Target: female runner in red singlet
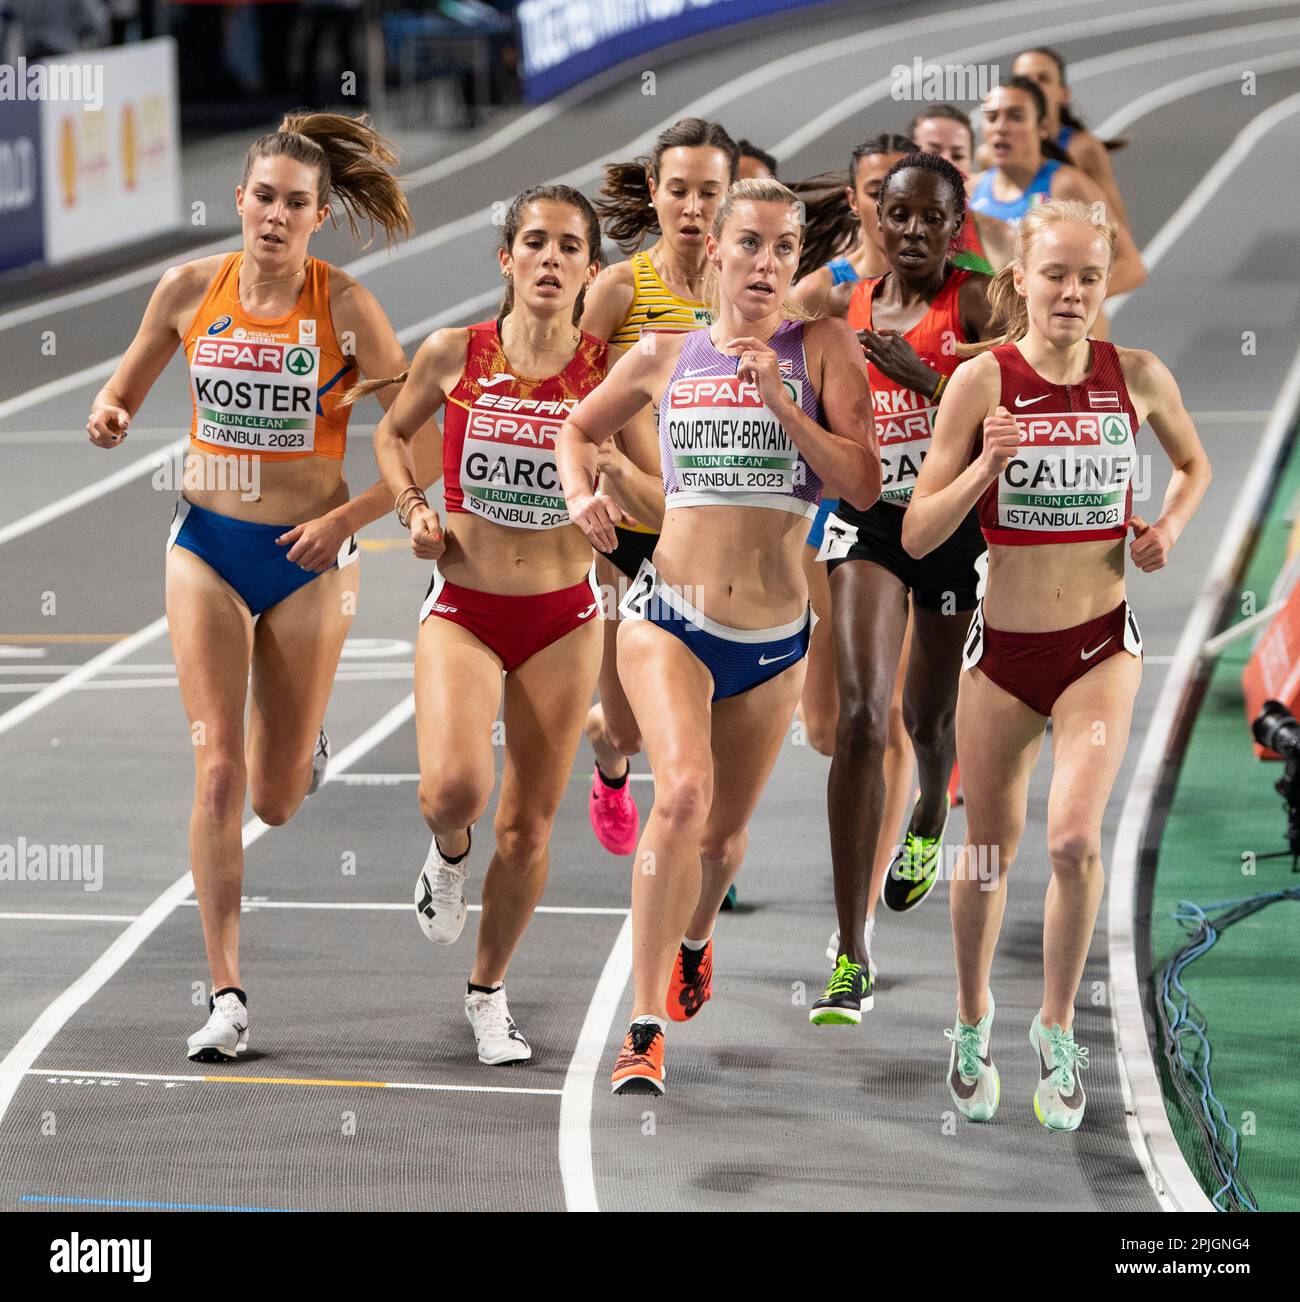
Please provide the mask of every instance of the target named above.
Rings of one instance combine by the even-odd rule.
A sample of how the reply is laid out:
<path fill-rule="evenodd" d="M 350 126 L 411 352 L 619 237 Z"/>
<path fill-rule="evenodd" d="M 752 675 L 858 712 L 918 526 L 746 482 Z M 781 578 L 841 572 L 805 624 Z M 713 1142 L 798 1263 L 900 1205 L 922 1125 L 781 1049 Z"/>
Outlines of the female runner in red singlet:
<path fill-rule="evenodd" d="M 601 238 L 595 210 L 577 190 L 559 185 L 534 187 L 515 197 L 503 224 L 498 259 L 509 289 L 497 320 L 435 332 L 422 344 L 396 401 L 376 433 L 376 456 L 418 557 L 436 562 L 420 615 L 415 684 L 421 810 L 433 836 L 414 890 L 417 920 L 430 942 L 455 942 L 464 926 L 471 828 L 487 807 L 496 777 L 492 731 L 504 698 L 505 768 L 494 824 L 496 848 L 483 879 L 483 908 L 464 1006 L 483 1064 L 527 1061 L 532 1050 L 509 1014 L 504 986 L 507 968 L 547 884 L 550 831 L 572 769 L 601 659 L 600 599 L 592 578 L 592 548 L 569 519 L 555 467 L 555 436 L 578 402 L 605 377 L 608 345 L 578 329 L 585 294 L 600 268 Z M 442 407 L 447 521 L 446 532 L 419 487 L 410 441 Z"/>
<path fill-rule="evenodd" d="M 235 196 L 243 231 L 242 251 L 177 265 L 162 276 L 125 358 L 94 401 L 87 432 L 98 447 L 115 447 L 180 343 L 188 360 L 194 411 L 183 495 L 176 508 L 166 557 L 166 608 L 182 700 L 195 734 L 195 793 L 189 831 L 190 860 L 212 977 L 208 1024 L 188 1040 L 188 1057 L 210 1063 L 233 1059 L 248 1046 L 248 1002 L 239 980 L 238 947 L 243 861 L 241 823 L 246 794 L 257 816 L 270 826 L 285 823 L 323 778 L 329 753 L 322 721 L 358 592 L 356 532 L 391 508 L 392 496 L 381 482 L 353 499 L 342 473 L 349 410 L 341 401 L 348 378 L 399 371 L 407 359 L 375 297 L 348 274 L 308 254 L 308 243 L 338 202 L 358 234 L 357 215 L 379 224 L 390 238 L 410 231 L 410 206 L 388 168 L 396 155 L 363 119 L 317 113 L 291 116 L 251 146 Z M 418 439 L 419 481 L 433 481 L 433 430 Z M 256 474 L 255 490 L 227 472 L 233 458 Z"/>
<path fill-rule="evenodd" d="M 1131 560 L 1146 573 L 1159 570 L 1199 504 L 1210 479 L 1210 467 L 1172 375 L 1153 354 L 1089 338 L 1088 331 L 1107 293 L 1118 240 L 1114 222 L 1097 223 L 1089 204 L 1053 201 L 1032 209 L 1019 224 L 1017 260 L 997 275 L 990 290 L 994 313 L 1010 322 L 1003 339 L 957 369 L 942 399 L 932 443 L 903 523 L 903 544 L 918 559 L 939 546 L 976 507 L 990 553 L 987 589 L 966 641 L 957 711 L 957 738 L 965 795 L 967 837 L 962 871 L 953 875 L 950 896 L 959 993 L 947 1085 L 956 1109 L 973 1122 L 991 1118 L 1000 1098 L 1000 1083 L 988 1046 L 995 1005 L 988 986 L 1006 900 L 1007 878 L 1023 833 L 1029 783 L 1049 716 L 1053 726 L 1053 770 L 1048 806 L 1047 850 L 1051 865 L 1043 932 L 1044 999 L 1030 1029 L 1036 1069 L 1035 1113 L 1048 1129 L 1073 1131 L 1082 1120 L 1085 1100 L 1078 1073 L 1087 1060 L 1072 1031 L 1073 1009 L 1104 887 L 1100 848 L 1104 810 L 1125 752 L 1141 667 L 1141 639 L 1124 593 L 1124 542 L 1132 527 Z M 1158 518 L 1149 524 L 1132 512 L 1137 429 L 1147 420 L 1174 468 Z"/>

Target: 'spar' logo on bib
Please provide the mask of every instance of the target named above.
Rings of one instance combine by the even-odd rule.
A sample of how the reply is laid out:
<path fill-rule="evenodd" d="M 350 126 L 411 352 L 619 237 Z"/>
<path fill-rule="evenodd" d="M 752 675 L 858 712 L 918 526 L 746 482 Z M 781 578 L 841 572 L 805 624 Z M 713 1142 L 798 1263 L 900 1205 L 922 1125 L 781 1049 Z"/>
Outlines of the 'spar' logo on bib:
<path fill-rule="evenodd" d="M 254 344 L 203 338 L 197 342 L 192 366 L 209 366 L 235 370 L 261 372 L 281 372 L 284 363 L 283 348 L 280 344 Z M 303 350 L 294 350 L 303 352 L 310 365 L 310 355 Z M 295 370 L 295 374 L 306 373 Z"/>

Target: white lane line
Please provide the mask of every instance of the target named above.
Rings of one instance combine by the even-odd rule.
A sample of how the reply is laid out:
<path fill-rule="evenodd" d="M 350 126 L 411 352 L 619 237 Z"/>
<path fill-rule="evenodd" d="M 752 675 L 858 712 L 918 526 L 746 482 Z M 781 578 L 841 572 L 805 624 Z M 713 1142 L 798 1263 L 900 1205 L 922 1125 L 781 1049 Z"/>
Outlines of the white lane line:
<path fill-rule="evenodd" d="M 1202 649 L 1245 561 L 1245 550 L 1300 405 L 1300 356 L 1297 352 L 1287 374 L 1247 478 L 1236 495 L 1233 512 L 1221 534 L 1211 568 L 1182 632 L 1173 666 L 1157 700 L 1125 798 L 1114 843 L 1107 905 L 1108 963 L 1113 994 L 1111 1008 L 1120 1077 L 1131 1100 L 1130 1136 L 1140 1157 L 1145 1149 L 1156 1175 L 1153 1185 L 1167 1209 L 1214 1210 L 1185 1160 L 1169 1124 L 1159 1074 L 1152 1056 L 1145 1022 L 1143 989 L 1138 968 L 1135 927 L 1141 869 L 1139 855 L 1176 727 L 1183 717 L 1186 693 L 1196 673 Z"/>
<path fill-rule="evenodd" d="M 113 372 L 121 359 L 119 355 L 27 390 L 13 398 L 0 402 L 0 419 L 35 406 L 80 386 L 107 379 Z"/>
<path fill-rule="evenodd" d="M 558 1154 L 567 1211 L 599 1211 L 592 1157 L 591 1119 L 594 1083 L 632 967 L 632 920 L 629 912 L 608 956 L 587 1010 L 574 1053 L 567 1067 L 561 1100 L 558 1139 Z"/>
<path fill-rule="evenodd" d="M 578 185 L 597 177 L 606 157 L 628 158 L 648 148 L 664 129 L 687 116 L 711 117 L 722 105 L 802 69 L 867 48 L 876 48 L 883 39 L 899 39 L 1017 16 L 1025 13 L 1076 8 L 1075 0 L 1018 0 L 1008 3 L 955 11 L 874 29 L 857 37 L 828 41 L 804 51 L 769 62 L 691 102 L 621 147 L 545 183 Z M 439 245 L 458 235 L 483 229 L 491 220 L 487 208 L 436 227 L 387 252 L 365 255 L 344 266 L 343 270 L 359 277 L 372 269 L 388 266 Z M 73 376 L 41 386 L 42 397 L 35 399 L 33 390 L 0 404 L 0 419 L 75 387 L 90 374 L 110 376 L 120 359 L 119 355 Z M 1290 0 L 1256 0 L 1259 6 L 1294 2 Z M 211 252 L 233 246 L 237 232 Z M 158 275 L 178 259 L 159 264 Z M 4 329 L 5 317 L 0 315 L 0 329 Z M 1211 0 L 1196 0 L 1200 6 Z"/>
<path fill-rule="evenodd" d="M 1296 66 L 1297 60 L 1296 51 L 1292 49 L 1275 55 L 1238 60 L 1160 86 L 1129 102 L 1097 126 L 1093 133 L 1103 137 L 1116 135 L 1140 118 L 1169 103 L 1204 89 L 1238 80 L 1246 72 L 1260 74 Z M 1225 33 L 1212 33 L 1217 37 Z"/>
<path fill-rule="evenodd" d="M 52 1080 L 67 1080 L 92 1079 L 170 1082 L 223 1083 L 317 1086 L 338 1088 L 357 1087 L 436 1092 L 488 1093 L 542 1096 L 560 1096 L 562 1090 L 551 1088 L 445 1084 L 424 1082 L 358 1081 L 299 1078 L 268 1078 L 264 1080 L 246 1075 L 233 1076 L 215 1072 L 211 1075 L 125 1072 L 98 1070 L 71 1070 L 31 1069 L 24 1074 Z"/>
<path fill-rule="evenodd" d="M 1241 131 L 1142 251 L 1142 257 L 1149 274 L 1178 242 L 1232 174 L 1269 131 L 1300 111 L 1300 93 L 1276 102 L 1253 118 Z M 1107 301 L 1107 310 L 1112 322 L 1132 295 L 1123 293 Z"/>
<path fill-rule="evenodd" d="M 963 63 L 1026 48 L 1035 42 L 1056 41 L 1095 34 L 1101 21 L 1109 34 L 1173 21 L 1241 11 L 1240 0 L 1187 0 L 1183 3 L 1142 7 L 1128 13 L 1107 13 L 1103 19 L 1094 14 L 1083 20 L 1051 25 L 1028 31 L 1006 28 L 1011 34 L 998 39 L 922 58 L 923 64 Z M 892 95 L 897 83 L 892 74 L 872 82 L 811 119 L 769 149 L 780 159 L 789 158 L 847 120 L 859 115 L 869 106 Z M 1293 5 L 1295 0 L 1255 0 L 1251 7 L 1256 10 Z M 967 17 L 986 29 L 994 25 L 991 16 L 986 22 L 985 11 L 967 10 Z M 1040 14 L 1055 8 L 1079 9 L 1077 5 L 1056 6 L 1034 6 L 1031 13 Z M 859 40 L 864 47 L 875 45 L 874 34 L 869 28 Z M 840 48 L 845 52 L 860 42 L 842 41 Z M 939 28 L 946 36 L 949 29 Z"/>
<path fill-rule="evenodd" d="M 129 678 L 118 678 L 101 681 L 84 681 L 78 685 L 77 690 L 105 691 L 169 688 L 175 688 L 178 681 L 174 673 L 168 676 Z M 335 684 L 365 683 L 383 681 L 405 681 L 413 678 L 413 666 L 338 673 L 334 680 Z M 41 688 L 41 683 L 23 682 L 14 684 L 0 684 L 0 694 L 18 694 L 35 692 Z M 0 667 L 0 676 L 18 671 Z"/>
<path fill-rule="evenodd" d="M 0 545 L 22 536 L 115 490 L 168 464 L 183 452 L 188 440 L 183 437 L 134 461 L 99 479 L 0 528 Z"/>
<path fill-rule="evenodd" d="M 1146 65 L 1154 60 L 1207 50 L 1220 51 L 1229 46 L 1262 41 L 1276 43 L 1300 35 L 1300 22 L 1292 18 L 1272 22 L 1248 24 L 1143 44 L 1069 64 L 1069 85 L 1074 86 L 1078 81 L 1108 74 L 1136 64 Z M 1128 123 L 1115 123 L 1116 115 L 1091 131 L 1102 138 L 1111 136 Z"/>
<path fill-rule="evenodd" d="M 260 909 L 405 912 L 413 910 L 411 902 L 279 901 L 246 898 L 241 901 L 242 912 L 252 912 Z M 570 906 L 550 906 L 540 905 L 533 910 L 537 914 L 561 915 L 626 916 L 630 911 L 625 907 Z M 482 905 L 470 904 L 467 911 L 482 912 Z M 186 906 L 197 907 L 197 900 L 189 899 L 181 902 Z"/>
<path fill-rule="evenodd" d="M 0 912 L 0 920 L 11 921 L 84 921 L 122 923 L 134 922 L 139 915 L 100 914 L 83 913 Z"/>
<path fill-rule="evenodd" d="M 164 615 L 76 668 L 57 681 L 44 686 L 31 697 L 0 715 L 0 736 L 92 679 L 106 668 L 124 659 L 165 633 L 167 629 L 167 621 Z"/>
<path fill-rule="evenodd" d="M 49 1004 L 0 1063 L 0 1123 L 22 1079 L 69 1019 L 121 969 L 137 950 L 193 891 L 193 880 L 188 871 L 165 890 L 138 916 L 82 975 Z M 403 725 L 414 713 L 414 695 L 407 696 L 357 739 L 332 758 L 326 780 L 341 773 Z M 270 829 L 255 817 L 242 827 L 242 842 L 246 849 Z M 8 716 L 0 716 L 1 727 Z"/>

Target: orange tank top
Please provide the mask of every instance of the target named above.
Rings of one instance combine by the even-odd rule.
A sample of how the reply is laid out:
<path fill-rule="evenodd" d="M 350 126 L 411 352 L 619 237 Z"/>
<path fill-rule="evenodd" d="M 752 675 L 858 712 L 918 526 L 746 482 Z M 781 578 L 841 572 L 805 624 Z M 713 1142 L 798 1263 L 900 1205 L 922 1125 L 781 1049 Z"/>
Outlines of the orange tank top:
<path fill-rule="evenodd" d="M 350 408 L 339 406 L 345 378 L 355 368 L 352 359 L 344 355 L 334 332 L 330 311 L 329 264 L 309 257 L 303 286 L 295 307 L 285 316 L 268 321 L 245 314 L 239 300 L 238 279 L 243 253 L 227 255 L 184 336 L 184 349 L 188 361 L 193 412 L 190 439 L 193 448 L 230 455 L 253 455 L 269 460 L 288 460 L 314 455 L 343 460 Z"/>
<path fill-rule="evenodd" d="M 882 463 L 882 488 L 880 500 L 905 507 L 910 499 L 922 462 L 929 449 L 936 407 L 930 398 L 902 386 L 879 370 L 873 363 L 867 363 L 876 431 Z M 902 335 L 926 365 L 945 375 L 951 375 L 963 359 L 957 356 L 952 345 L 968 342 L 964 333 L 959 302 L 959 289 L 972 273 L 964 269 L 952 268 L 939 292 L 920 321 Z M 873 299 L 884 277 L 862 280 L 855 286 L 847 311 L 847 322 L 855 331 L 874 329 L 872 318 Z"/>

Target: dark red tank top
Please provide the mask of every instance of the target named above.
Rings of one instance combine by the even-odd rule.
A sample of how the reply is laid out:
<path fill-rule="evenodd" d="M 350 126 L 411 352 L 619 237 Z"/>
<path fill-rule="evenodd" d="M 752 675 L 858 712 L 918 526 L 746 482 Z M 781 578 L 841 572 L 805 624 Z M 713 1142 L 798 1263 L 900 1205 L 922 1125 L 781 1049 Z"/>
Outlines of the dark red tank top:
<path fill-rule="evenodd" d="M 540 379 L 514 376 L 507 362 L 495 320 L 468 326 L 469 338 L 464 371 L 447 399 L 443 423 L 443 461 L 446 510 L 450 513 L 470 513 L 508 527 L 535 530 L 556 528 L 570 523 L 555 462 L 555 439 L 565 419 L 606 374 L 608 344 L 584 332 L 569 364 L 558 374 Z"/>
<path fill-rule="evenodd" d="M 1120 539 L 1125 537 L 1132 506 L 1132 478 L 1137 466 L 1135 439 L 1138 422 L 1115 347 L 1107 341 L 1091 340 L 1092 366 L 1082 384 L 1065 386 L 1050 383 L 1030 367 L 1014 343 L 991 349 L 1001 369 L 1001 404 L 1014 415 L 1020 430 L 1020 450 L 978 500 L 979 520 L 986 539 L 990 544 L 1023 545 Z M 978 455 L 982 440 L 977 436 L 974 455 Z"/>
<path fill-rule="evenodd" d="M 880 500 L 905 507 L 909 501 L 922 462 L 929 449 L 937 405 L 928 397 L 898 384 L 869 362 L 868 369 L 876 431 L 882 463 L 882 488 Z M 961 360 L 955 353 L 953 344 L 967 342 L 960 317 L 959 289 L 972 273 L 962 269 L 953 269 L 924 317 L 903 336 L 925 363 L 942 374 L 951 375 Z M 855 330 L 874 329 L 872 322 L 872 302 L 883 277 L 860 281 L 852 293 L 847 310 L 847 323 Z"/>

